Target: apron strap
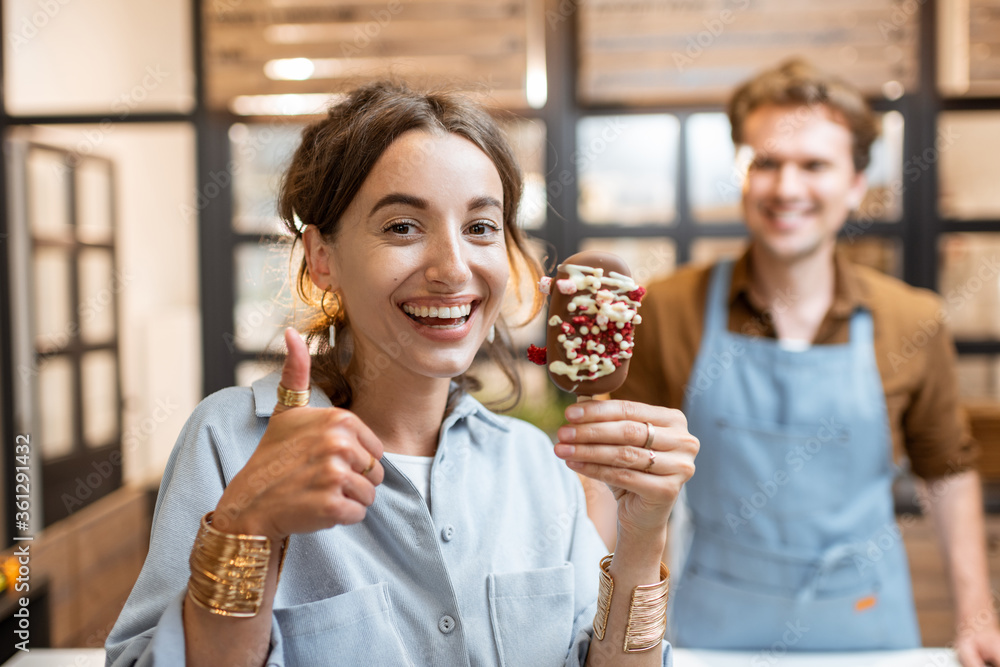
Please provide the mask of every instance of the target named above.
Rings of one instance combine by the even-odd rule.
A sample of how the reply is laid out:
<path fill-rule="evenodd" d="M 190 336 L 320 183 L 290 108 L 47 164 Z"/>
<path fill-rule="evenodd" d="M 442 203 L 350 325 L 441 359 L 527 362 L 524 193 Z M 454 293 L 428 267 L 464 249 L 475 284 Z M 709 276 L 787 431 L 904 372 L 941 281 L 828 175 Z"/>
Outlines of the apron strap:
<path fill-rule="evenodd" d="M 872 315 L 867 309 L 858 307 L 852 314 L 850 318 L 849 331 L 850 338 L 849 343 L 853 349 L 863 349 L 867 350 L 872 348 L 874 343 L 874 329 Z"/>
<path fill-rule="evenodd" d="M 711 336 L 728 329 L 729 314 L 728 295 L 731 282 L 732 260 L 727 259 L 718 262 L 712 270 L 706 304 L 705 325 L 705 337 Z"/>

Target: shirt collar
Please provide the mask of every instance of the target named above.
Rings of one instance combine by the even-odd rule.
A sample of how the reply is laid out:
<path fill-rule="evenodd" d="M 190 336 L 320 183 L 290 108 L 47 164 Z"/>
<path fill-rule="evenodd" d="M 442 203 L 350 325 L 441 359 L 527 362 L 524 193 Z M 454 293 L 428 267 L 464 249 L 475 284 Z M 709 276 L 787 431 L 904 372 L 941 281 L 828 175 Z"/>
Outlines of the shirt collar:
<path fill-rule="evenodd" d="M 855 265 L 848 257 L 846 251 L 838 245 L 834 252 L 835 284 L 834 299 L 829 312 L 830 316 L 847 319 L 858 308 L 869 308 L 868 293 Z M 767 308 L 753 296 L 750 288 L 752 265 L 750 251 L 749 246 L 733 265 L 728 305 L 732 306 L 738 298 L 743 298 L 756 312 L 761 313 Z"/>
<path fill-rule="evenodd" d="M 510 430 L 503 417 L 497 415 L 486 408 L 477 400 L 467 393 L 463 393 L 453 409 L 445 419 L 445 424 L 450 425 L 465 417 L 476 416 L 488 424 L 506 432 Z M 277 398 L 277 387 L 280 381 L 280 372 L 276 371 L 252 383 L 252 388 L 254 399 L 256 417 L 272 417 Z M 317 385 L 312 384 L 308 407 L 333 407 L 329 398 Z"/>

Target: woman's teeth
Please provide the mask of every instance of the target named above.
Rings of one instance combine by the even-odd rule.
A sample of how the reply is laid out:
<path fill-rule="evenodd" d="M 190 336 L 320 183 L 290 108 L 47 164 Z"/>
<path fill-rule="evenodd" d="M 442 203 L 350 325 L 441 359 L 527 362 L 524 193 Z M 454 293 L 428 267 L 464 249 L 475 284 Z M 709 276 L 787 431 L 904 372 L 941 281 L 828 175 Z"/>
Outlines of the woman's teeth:
<path fill-rule="evenodd" d="M 402 308 L 407 315 L 424 326 L 436 329 L 450 329 L 460 327 L 467 322 L 472 309 L 472 303 L 459 306 L 420 306 L 408 304 L 403 304 Z"/>
<path fill-rule="evenodd" d="M 435 306 L 416 306 L 404 303 L 403 308 L 404 312 L 415 317 L 427 317 L 445 319 L 456 319 L 469 316 L 471 312 L 471 304 L 465 304 L 461 306 L 443 306 L 439 307 Z"/>

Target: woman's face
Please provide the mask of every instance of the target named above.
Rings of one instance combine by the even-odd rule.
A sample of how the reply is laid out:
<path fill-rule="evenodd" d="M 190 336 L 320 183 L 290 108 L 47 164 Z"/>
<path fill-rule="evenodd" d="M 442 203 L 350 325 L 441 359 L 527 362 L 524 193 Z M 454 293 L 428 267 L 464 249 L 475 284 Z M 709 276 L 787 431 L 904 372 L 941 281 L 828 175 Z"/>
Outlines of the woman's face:
<path fill-rule="evenodd" d="M 498 315 L 509 275 L 503 220 L 503 191 L 500 177 L 492 161 L 476 145 L 456 134 L 416 130 L 402 134 L 381 156 L 343 216 L 334 243 L 323 245 L 332 288 L 341 294 L 355 341 L 354 372 L 387 368 L 387 362 L 418 375 L 430 377 L 453 377 L 467 370 Z"/>

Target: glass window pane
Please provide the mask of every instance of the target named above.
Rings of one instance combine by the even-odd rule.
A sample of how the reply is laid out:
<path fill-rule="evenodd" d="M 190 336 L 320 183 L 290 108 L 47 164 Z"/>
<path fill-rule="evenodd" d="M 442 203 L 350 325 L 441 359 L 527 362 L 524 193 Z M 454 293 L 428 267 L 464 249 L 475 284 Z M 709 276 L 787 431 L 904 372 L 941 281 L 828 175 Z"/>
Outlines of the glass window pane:
<path fill-rule="evenodd" d="M 113 213 L 111 177 L 111 164 L 100 160 L 82 160 L 76 170 L 77 220 L 77 235 L 83 240 L 98 242 L 109 242 L 113 240 Z"/>
<path fill-rule="evenodd" d="M 580 251 L 595 250 L 609 252 L 620 256 L 628 265 L 637 284 L 645 286 L 672 273 L 676 266 L 676 246 L 673 240 L 662 238 L 589 238 L 582 241 Z"/>
<path fill-rule="evenodd" d="M 41 359 L 38 379 L 39 415 L 40 444 L 43 459 L 51 459 L 68 454 L 73 450 L 74 382 L 73 368 L 69 359 L 59 356 Z"/>
<path fill-rule="evenodd" d="M 118 398 L 118 374 L 117 361 L 112 351 L 99 351 L 85 354 L 81 362 L 84 439 L 85 445 L 89 447 L 100 447 L 113 444 L 118 436 L 119 405 Z"/>
<path fill-rule="evenodd" d="M 251 351 L 263 351 L 276 341 L 280 341 L 283 328 L 290 321 L 292 293 L 289 278 L 297 275 L 298 261 L 289 266 L 289 246 L 283 243 L 271 244 L 253 244 L 245 243 L 237 246 L 235 253 L 236 302 L 235 307 L 235 344 L 240 349 Z"/>
<path fill-rule="evenodd" d="M 675 197 L 679 124 L 678 119 L 670 114 L 591 117 L 581 119 L 577 126 L 577 151 L 570 161 L 578 169 L 579 195 L 578 211 L 582 221 L 595 224 L 670 224 L 675 218 Z"/>
<path fill-rule="evenodd" d="M 940 157 L 940 192 L 939 207 L 942 217 L 962 219 L 1000 218 L 1000 189 L 996 186 L 1000 178 L 1000 169 L 997 165 L 996 156 L 1000 151 L 1000 111 L 984 111 L 980 112 L 946 112 L 938 116 L 939 129 L 936 145 L 924 151 L 924 160 Z"/>
<path fill-rule="evenodd" d="M 735 259 L 742 255 L 746 249 L 747 241 L 745 237 L 703 237 L 697 239 L 691 244 L 690 253 L 690 263 L 695 264 L 707 264 L 715 262 L 721 259 Z"/>
<path fill-rule="evenodd" d="M 693 216 L 697 222 L 735 221 L 741 219 L 740 204 L 743 177 L 735 162 L 735 152 L 731 137 L 731 126 L 725 113 L 694 113 L 687 121 L 687 157 L 689 172 L 689 197 Z"/>
<path fill-rule="evenodd" d="M 281 177 L 299 143 L 304 126 L 297 124 L 246 124 L 238 123 L 230 126 L 229 135 L 233 165 L 234 206 L 233 224 L 236 231 L 248 233 L 273 234 L 282 233 L 282 226 L 277 216 L 277 200 Z"/>
<path fill-rule="evenodd" d="M 852 261 L 858 264 L 870 267 L 892 276 L 902 279 L 903 263 L 901 239 L 867 236 L 846 240 L 842 240 L 837 243 Z"/>
<path fill-rule="evenodd" d="M 29 224 L 33 233 L 53 237 L 64 237 L 72 234 L 69 215 L 71 208 L 69 197 L 68 171 L 63 160 L 63 154 L 55 151 L 40 149 L 30 149 L 27 158 L 27 201 Z"/>
<path fill-rule="evenodd" d="M 71 315 L 70 274 L 69 254 L 63 249 L 41 247 L 35 251 L 32 307 L 34 311 L 34 322 L 37 345 L 43 349 L 60 348 L 69 344 L 74 332 Z"/>
<path fill-rule="evenodd" d="M 1000 338 L 1000 271 L 996 258 L 1000 251 L 1000 234 L 946 234 L 941 236 L 940 251 L 939 290 L 943 298 L 949 324 L 956 338 L 963 339 L 991 339 Z"/>
<path fill-rule="evenodd" d="M 888 221 L 899 221 L 902 215 L 902 195 L 904 187 L 903 174 L 903 155 L 904 121 L 902 114 L 896 111 L 891 111 L 881 115 L 881 134 L 871 147 L 871 162 L 866 171 L 868 182 L 868 190 L 856 216 L 856 220 L 862 222 L 867 220 Z"/>
<path fill-rule="evenodd" d="M 79 257 L 79 308 L 81 336 L 86 343 L 100 343 L 112 340 L 115 334 L 115 306 L 116 296 L 122 286 L 116 278 L 111 250 L 88 248 L 81 250 Z"/>
<path fill-rule="evenodd" d="M 545 224 L 547 199 L 545 179 L 546 149 L 546 128 L 543 121 L 522 119 L 503 124 L 516 158 L 524 175 L 524 188 L 518 214 L 518 224 L 525 229 L 539 229 Z"/>

